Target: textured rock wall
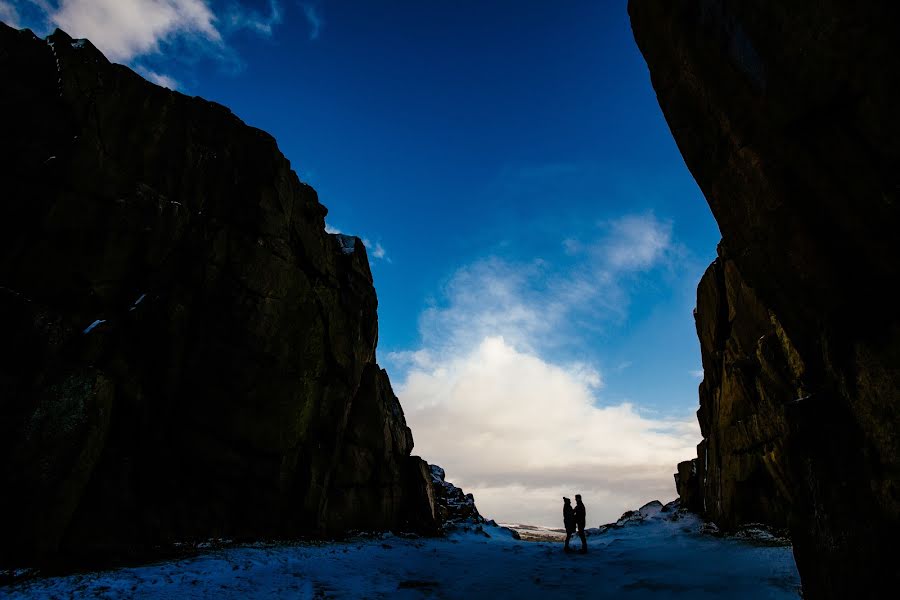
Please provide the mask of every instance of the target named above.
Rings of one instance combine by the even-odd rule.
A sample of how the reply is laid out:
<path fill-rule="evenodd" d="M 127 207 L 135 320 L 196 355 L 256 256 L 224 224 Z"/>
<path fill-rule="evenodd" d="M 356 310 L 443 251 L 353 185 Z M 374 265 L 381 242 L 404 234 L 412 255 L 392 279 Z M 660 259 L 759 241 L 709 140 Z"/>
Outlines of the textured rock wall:
<path fill-rule="evenodd" d="M 785 457 L 788 426 L 785 405 L 796 401 L 790 362 L 796 351 L 783 333 L 775 315 L 769 313 L 756 294 L 741 277 L 734 262 L 720 249 L 721 255 L 707 270 L 698 287 L 698 298 L 695 316 L 704 370 L 704 379 L 699 388 L 700 406 L 697 414 L 704 440 L 698 446 L 698 458 L 690 463 L 695 476 L 682 492 L 684 505 L 705 514 L 726 530 L 747 523 L 763 523 L 780 529 L 787 527 L 791 509 L 790 485 Z"/>
<path fill-rule="evenodd" d="M 886 0 L 856 3 L 833 0 L 779 3 L 756 0 L 629 0 L 629 11 L 636 40 L 646 60 L 661 107 L 687 164 L 709 202 L 723 236 L 719 257 L 698 288 L 697 326 L 703 348 L 704 371 L 699 418 L 704 436 L 694 467 L 685 466 L 678 484 L 687 486 L 692 469 L 702 489 L 696 490 L 708 513 L 727 527 L 750 519 L 789 524 L 807 598 L 872 596 L 879 585 L 897 586 L 894 545 L 900 530 L 900 324 L 896 311 L 900 247 L 900 123 L 895 105 L 900 94 L 900 43 L 895 31 L 900 5 Z"/>
<path fill-rule="evenodd" d="M 0 543 L 1 562 L 21 562 L 54 555 L 88 556 L 144 548 L 190 537 L 276 537 L 337 531 L 352 527 L 433 529 L 435 515 L 427 464 L 410 454 L 413 439 L 385 374 L 375 363 L 377 301 L 365 251 L 358 239 L 324 233 L 325 210 L 312 188 L 300 182 L 270 136 L 246 125 L 220 105 L 152 86 L 125 67 L 111 64 L 90 44 L 57 32 L 46 41 L 0 24 L 0 111 L 4 116 L 0 154 L 0 471 L 0 510 L 7 522 Z"/>

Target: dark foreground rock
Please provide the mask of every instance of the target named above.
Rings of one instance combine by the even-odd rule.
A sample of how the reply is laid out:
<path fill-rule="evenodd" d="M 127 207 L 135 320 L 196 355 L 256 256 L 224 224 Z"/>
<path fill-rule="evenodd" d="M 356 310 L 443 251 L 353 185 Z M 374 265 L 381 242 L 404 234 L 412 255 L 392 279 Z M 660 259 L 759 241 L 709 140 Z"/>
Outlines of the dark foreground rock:
<path fill-rule="evenodd" d="M 125 67 L 111 64 L 90 44 L 57 32 L 45 41 L 0 24 L 0 111 L 4 116 L 0 163 L 0 496 L 4 525 L 0 543 L 0 563 L 25 563 L 52 557 L 122 554 L 186 539 L 283 537 L 336 532 L 355 527 L 433 531 L 436 527 L 430 472 L 422 459 L 410 456 L 414 441 L 385 372 L 375 364 L 377 302 L 365 250 L 359 239 L 324 233 L 325 210 L 312 188 L 300 182 L 270 135 L 246 125 L 220 105 L 153 86 Z"/>
<path fill-rule="evenodd" d="M 685 504 L 700 509 L 727 530 L 751 521 L 790 528 L 806 598 L 870 597 L 880 589 L 897 589 L 896 541 L 900 532 L 900 332 L 895 282 L 900 274 L 900 120 L 896 109 L 900 90 L 900 40 L 896 34 L 900 5 L 886 0 L 869 2 L 809 1 L 783 3 L 736 0 L 630 0 L 629 7 L 635 38 L 647 62 L 662 110 L 688 166 L 705 195 L 723 235 L 718 258 L 700 282 L 696 318 L 705 375 L 698 414 L 703 436 L 695 463 L 679 465 L 678 486 Z"/>

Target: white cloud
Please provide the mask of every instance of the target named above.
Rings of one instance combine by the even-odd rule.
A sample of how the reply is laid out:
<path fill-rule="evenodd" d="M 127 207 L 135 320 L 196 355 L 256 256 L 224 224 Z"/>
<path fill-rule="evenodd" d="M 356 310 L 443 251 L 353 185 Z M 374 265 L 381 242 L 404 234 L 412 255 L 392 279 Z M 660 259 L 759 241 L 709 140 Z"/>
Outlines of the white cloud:
<path fill-rule="evenodd" d="M 14 28 L 19 28 L 19 16 L 14 6 L 5 0 L 0 0 L 0 21 L 1 21 Z"/>
<path fill-rule="evenodd" d="M 443 287 L 443 298 L 420 315 L 421 347 L 386 356 L 400 376 L 396 388 L 415 436 L 417 453 L 447 469 L 449 479 L 473 492 L 480 509 L 488 516 L 504 520 L 558 526 L 561 496 L 582 493 L 592 507 L 592 524 L 616 519 L 621 513 L 652 499 L 668 500 L 676 496 L 672 476 L 676 463 L 693 454 L 700 436 L 693 413 L 677 419 L 651 418 L 631 403 L 604 405 L 601 394 L 603 379 L 598 369 L 589 363 L 563 361 L 546 358 L 574 348 L 599 323 L 618 319 L 628 311 L 628 281 L 639 273 L 667 263 L 671 248 L 671 226 L 650 215 L 632 215 L 604 224 L 600 239 L 584 241 L 574 263 L 559 271 L 546 259 L 514 264 L 494 257 L 460 268 Z"/>
<path fill-rule="evenodd" d="M 156 72 L 141 66 L 137 66 L 136 70 L 144 77 L 155 84 L 174 90 L 178 89 L 180 85 L 175 79 L 167 75 Z"/>
<path fill-rule="evenodd" d="M 180 36 L 196 37 L 215 45 L 220 45 L 224 42 L 216 24 L 216 17 L 205 0 L 61 0 L 57 8 L 49 16 L 51 20 L 74 37 L 87 37 L 113 61 L 129 61 L 137 56 L 159 52 L 160 44 Z"/>
<path fill-rule="evenodd" d="M 391 262 L 389 258 L 386 257 L 386 251 L 380 242 L 372 242 L 367 238 L 363 238 L 363 244 L 369 251 L 370 256 L 375 259 L 385 259 L 389 262 Z"/>
<path fill-rule="evenodd" d="M 214 3 L 210 0 L 29 0 L 42 13 L 44 21 L 36 30 L 43 30 L 47 27 L 60 27 L 75 38 L 87 38 L 112 61 L 130 64 L 139 69 L 139 59 L 166 52 L 172 44 L 186 45 L 194 52 L 239 67 L 240 61 L 227 46 L 226 37 L 237 30 L 246 29 L 268 37 L 272 35 L 274 27 L 282 22 L 281 0 L 268 0 L 268 11 L 251 9 L 236 1 Z M 8 0 L 0 0 L 0 16 L 8 4 Z"/>
<path fill-rule="evenodd" d="M 596 394 L 601 382 L 598 372 L 583 365 L 558 365 L 514 348 L 501 337 L 486 337 L 472 350 L 453 357 L 408 356 L 416 365 L 397 389 L 416 439 L 416 452 L 447 469 L 449 479 L 475 494 L 479 509 L 488 516 L 512 522 L 558 525 L 561 497 L 581 493 L 592 506 L 591 523 L 598 524 L 616 519 L 623 511 L 653 499 L 670 500 L 676 495 L 672 477 L 676 463 L 692 454 L 700 433 L 692 416 L 676 420 L 646 419 L 629 403 L 599 407 Z"/>
<path fill-rule="evenodd" d="M 703 379 L 704 377 L 704 373 L 703 369 L 699 369 L 697 370 L 691 370 L 690 373 L 691 376 L 698 379 Z"/>
<path fill-rule="evenodd" d="M 306 18 L 310 28 L 309 39 L 314 40 L 318 39 L 322 28 L 324 24 L 324 21 L 317 5 L 313 3 L 301 3 L 301 7 Z"/>
<path fill-rule="evenodd" d="M 381 243 L 377 241 L 373 242 L 368 238 L 362 238 L 361 240 L 367 251 L 368 257 L 369 255 L 370 264 L 376 260 L 384 260 L 389 263 L 392 263 L 391 259 L 387 256 L 387 252 Z M 325 228 L 326 233 L 335 234 L 346 233 L 339 229 L 326 223 Z"/>
<path fill-rule="evenodd" d="M 658 262 L 671 245 L 671 223 L 661 222 L 650 213 L 645 215 L 629 215 L 613 221 L 609 224 L 610 236 L 600 248 L 611 268 L 619 270 L 637 270 L 646 268 Z"/>

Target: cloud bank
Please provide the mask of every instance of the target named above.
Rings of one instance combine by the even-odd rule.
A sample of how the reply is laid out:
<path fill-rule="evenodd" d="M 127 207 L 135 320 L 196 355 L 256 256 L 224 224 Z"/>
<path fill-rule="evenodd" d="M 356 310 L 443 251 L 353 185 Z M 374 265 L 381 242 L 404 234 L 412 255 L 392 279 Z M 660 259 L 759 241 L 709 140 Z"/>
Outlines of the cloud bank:
<path fill-rule="evenodd" d="M 575 262 L 562 270 L 541 259 L 515 265 L 493 257 L 459 269 L 445 286 L 443 302 L 426 310 L 420 318 L 421 347 L 389 354 L 387 359 L 401 374 L 396 388 L 415 436 L 417 454 L 446 468 L 450 480 L 475 494 L 479 509 L 487 516 L 509 522 L 559 526 L 562 496 L 582 493 L 589 506 L 589 525 L 612 521 L 624 511 L 653 499 L 669 500 L 676 496 L 672 475 L 677 462 L 692 454 L 700 435 L 693 413 L 672 418 L 647 415 L 631 403 L 605 404 L 602 397 L 603 377 L 598 368 L 584 361 L 560 359 L 559 349 L 577 345 L 577 337 L 591 334 L 588 330 L 577 331 L 579 320 L 600 322 L 619 319 L 627 312 L 629 281 L 652 269 L 661 268 L 677 254 L 671 235 L 671 224 L 650 215 L 632 215 L 600 224 L 598 238 L 579 242 Z"/>

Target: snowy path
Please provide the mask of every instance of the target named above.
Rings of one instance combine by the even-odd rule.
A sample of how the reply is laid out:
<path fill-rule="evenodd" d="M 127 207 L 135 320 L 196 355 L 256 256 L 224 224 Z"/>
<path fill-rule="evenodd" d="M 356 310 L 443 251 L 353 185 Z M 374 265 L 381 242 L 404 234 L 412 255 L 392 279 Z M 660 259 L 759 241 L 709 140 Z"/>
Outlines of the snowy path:
<path fill-rule="evenodd" d="M 691 515 L 674 521 L 659 517 L 589 539 L 589 554 L 564 554 L 557 543 L 515 541 L 503 529 L 487 527 L 490 538 L 477 533 L 458 533 L 443 539 L 414 539 L 390 537 L 323 544 L 229 548 L 182 560 L 98 573 L 34 580 L 0 590 L 1 598 L 467 598 L 649 598 L 798 598 L 799 579 L 789 547 L 767 546 L 698 534 L 700 523 Z"/>

